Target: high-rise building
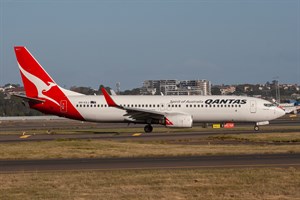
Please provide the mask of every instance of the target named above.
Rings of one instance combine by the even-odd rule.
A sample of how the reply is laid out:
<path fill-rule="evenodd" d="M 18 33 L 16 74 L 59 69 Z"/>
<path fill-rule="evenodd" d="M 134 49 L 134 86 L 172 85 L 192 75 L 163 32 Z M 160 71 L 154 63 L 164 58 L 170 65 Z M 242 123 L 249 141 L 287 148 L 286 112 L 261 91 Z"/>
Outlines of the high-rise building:
<path fill-rule="evenodd" d="M 167 95 L 211 95 L 211 82 L 206 80 L 186 80 L 182 81 L 178 80 L 146 80 L 143 82 L 143 86 L 141 89 L 141 94 L 146 95 L 162 94 Z"/>

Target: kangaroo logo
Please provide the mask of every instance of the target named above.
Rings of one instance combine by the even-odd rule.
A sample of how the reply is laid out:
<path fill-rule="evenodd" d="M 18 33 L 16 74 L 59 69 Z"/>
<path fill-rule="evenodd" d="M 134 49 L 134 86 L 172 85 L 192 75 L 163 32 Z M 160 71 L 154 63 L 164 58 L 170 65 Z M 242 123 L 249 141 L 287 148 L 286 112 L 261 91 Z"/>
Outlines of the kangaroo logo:
<path fill-rule="evenodd" d="M 52 82 L 48 82 L 49 85 L 48 85 L 43 81 L 37 77 L 29 73 L 23 69 L 19 63 L 18 64 L 19 68 L 22 73 L 28 80 L 34 84 L 37 89 L 38 93 L 38 97 L 40 98 L 44 98 L 58 105 L 59 107 L 59 103 L 53 99 L 48 96 L 44 95 L 43 92 L 46 92 L 50 90 L 53 86 L 57 86 L 57 84 Z"/>

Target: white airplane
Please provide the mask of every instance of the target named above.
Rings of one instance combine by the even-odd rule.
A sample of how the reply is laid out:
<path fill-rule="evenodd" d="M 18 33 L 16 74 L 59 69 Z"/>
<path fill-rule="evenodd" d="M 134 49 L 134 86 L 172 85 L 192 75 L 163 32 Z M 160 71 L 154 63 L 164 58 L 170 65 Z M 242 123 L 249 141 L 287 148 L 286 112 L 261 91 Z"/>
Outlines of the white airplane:
<path fill-rule="evenodd" d="M 124 96 L 120 95 L 114 96 L 110 96 L 104 88 L 102 88 L 103 95 L 98 96 L 92 95 L 85 95 L 61 88 L 48 74 L 38 62 L 24 46 L 15 46 L 15 52 L 25 90 L 26 96 L 18 95 L 32 108 L 40 111 L 46 114 L 51 114 L 76 120 L 96 122 L 129 123 L 146 124 L 144 128 L 144 132 L 152 132 L 153 129 L 152 124 L 160 124 L 172 128 L 183 128 L 192 127 L 193 123 L 198 122 L 208 123 L 213 122 L 223 123 L 248 122 L 254 124 L 254 130 L 258 131 L 260 125 L 264 125 L 269 124 L 269 121 L 283 116 L 286 113 L 272 103 L 258 98 L 235 96 Z"/>
<path fill-rule="evenodd" d="M 300 112 L 300 106 L 299 102 L 296 102 L 296 101 L 292 103 L 278 103 L 274 98 L 273 100 L 274 104 L 276 104 L 276 105 L 284 110 L 286 114 L 298 114 L 296 113 Z"/>

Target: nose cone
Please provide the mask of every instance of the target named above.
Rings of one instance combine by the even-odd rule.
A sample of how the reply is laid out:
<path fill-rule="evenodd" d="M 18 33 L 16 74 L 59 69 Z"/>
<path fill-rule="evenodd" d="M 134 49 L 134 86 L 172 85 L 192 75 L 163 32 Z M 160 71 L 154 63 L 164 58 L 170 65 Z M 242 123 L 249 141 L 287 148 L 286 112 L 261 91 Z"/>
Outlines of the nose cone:
<path fill-rule="evenodd" d="M 277 107 L 276 110 L 276 118 L 278 118 L 284 116 L 286 114 L 284 110 L 281 108 Z"/>

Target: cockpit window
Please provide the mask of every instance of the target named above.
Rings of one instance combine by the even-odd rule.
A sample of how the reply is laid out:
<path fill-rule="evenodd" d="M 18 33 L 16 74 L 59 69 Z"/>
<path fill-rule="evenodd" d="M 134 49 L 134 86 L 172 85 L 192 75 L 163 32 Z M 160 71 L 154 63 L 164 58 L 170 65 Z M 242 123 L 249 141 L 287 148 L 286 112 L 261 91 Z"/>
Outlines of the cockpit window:
<path fill-rule="evenodd" d="M 269 107 L 274 107 L 275 105 L 271 103 L 265 103 L 264 106 Z"/>

